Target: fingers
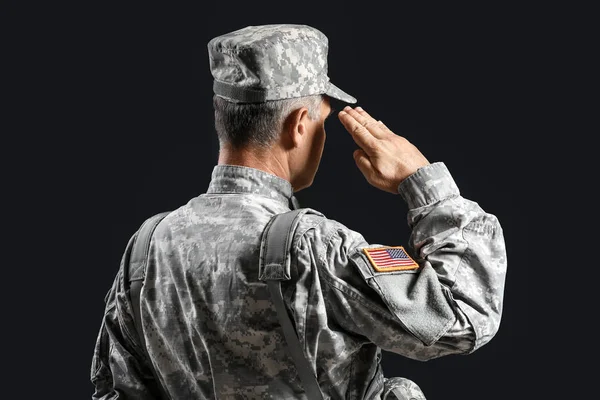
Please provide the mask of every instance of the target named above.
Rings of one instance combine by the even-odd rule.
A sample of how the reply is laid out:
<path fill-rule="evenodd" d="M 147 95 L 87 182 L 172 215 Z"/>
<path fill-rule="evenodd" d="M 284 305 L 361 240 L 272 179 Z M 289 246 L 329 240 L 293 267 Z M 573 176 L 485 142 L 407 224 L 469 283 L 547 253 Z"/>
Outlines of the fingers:
<path fill-rule="evenodd" d="M 370 176 L 373 168 L 370 160 L 366 153 L 362 149 L 358 149 L 354 151 L 353 156 L 355 160 L 357 166 L 361 172 L 366 178 Z"/>
<path fill-rule="evenodd" d="M 364 110 L 360 106 L 353 109 L 348 106 L 344 108 L 344 111 L 351 115 L 352 117 L 368 130 L 374 136 L 378 138 L 382 136 L 382 127 L 379 123 Z"/>
<path fill-rule="evenodd" d="M 379 137 L 382 130 L 388 128 L 380 121 L 376 120 L 361 107 L 359 106 L 354 109 L 355 112 L 358 113 L 360 119 L 358 121 L 362 124 L 369 129 L 374 136 Z"/>
<path fill-rule="evenodd" d="M 378 123 L 367 123 L 366 127 L 356 118 L 360 118 L 362 121 L 366 121 L 364 117 L 360 116 L 356 111 L 347 108 L 339 112 L 339 118 L 346 129 L 352 136 L 357 145 L 363 149 L 367 154 L 371 154 L 377 148 L 376 137 L 371 132 L 372 127 L 370 125 L 374 126 Z"/>
<path fill-rule="evenodd" d="M 378 122 L 383 130 L 387 132 L 388 133 L 390 133 L 394 134 L 393 131 L 391 131 L 380 119 Z"/>

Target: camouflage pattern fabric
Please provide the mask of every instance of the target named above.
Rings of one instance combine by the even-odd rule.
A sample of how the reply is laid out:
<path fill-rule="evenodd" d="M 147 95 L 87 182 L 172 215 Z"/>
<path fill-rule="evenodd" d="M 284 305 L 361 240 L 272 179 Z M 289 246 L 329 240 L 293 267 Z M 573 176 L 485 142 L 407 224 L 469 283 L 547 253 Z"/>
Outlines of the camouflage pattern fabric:
<path fill-rule="evenodd" d="M 395 399 L 400 400 L 426 400 L 426 398 L 418 385 L 409 379 L 401 377 L 395 377 L 393 378 L 385 378 L 384 386 L 385 386 L 384 392 L 382 398 L 386 400 L 391 400 Z"/>
<path fill-rule="evenodd" d="M 271 25 L 249 26 L 214 38 L 207 44 L 211 71 L 214 81 L 214 93 L 234 102 L 260 102 L 312 95 L 325 94 L 348 103 L 355 103 L 356 99 L 332 84 L 328 76 L 328 38 L 320 31 L 310 26 L 289 24 L 275 24 Z"/>
<path fill-rule="evenodd" d="M 498 330 L 501 318 L 507 261 L 502 229 L 497 218 L 461 195 L 445 164 L 438 162 L 421 168 L 402 182 L 398 189 L 408 208 L 407 222 L 412 232 L 405 247 L 419 264 L 416 270 L 377 272 L 363 249 L 383 246 L 367 242 L 361 234 L 311 208 L 301 219 L 292 241 L 290 279 L 281 283 L 285 300 L 305 355 L 313 367 L 326 399 L 425 399 L 417 384 L 401 377 L 384 377 L 381 365 L 381 349 L 422 361 L 453 354 L 469 354 L 489 342 Z M 141 314 L 150 358 L 171 399 L 198 399 L 241 400 L 274 399 L 289 400 L 306 399 L 293 362 L 285 350 L 286 342 L 266 285 L 258 279 L 261 233 L 272 215 L 289 210 L 293 194 L 290 182 L 263 171 L 243 166 L 216 165 L 207 192 L 199 195 L 166 216 L 152 236 L 149 262 L 141 295 Z M 106 307 L 92 360 L 91 379 L 95 389 L 92 399 L 153 399 L 152 376 L 137 342 L 126 286 L 119 271 L 106 298 Z"/>

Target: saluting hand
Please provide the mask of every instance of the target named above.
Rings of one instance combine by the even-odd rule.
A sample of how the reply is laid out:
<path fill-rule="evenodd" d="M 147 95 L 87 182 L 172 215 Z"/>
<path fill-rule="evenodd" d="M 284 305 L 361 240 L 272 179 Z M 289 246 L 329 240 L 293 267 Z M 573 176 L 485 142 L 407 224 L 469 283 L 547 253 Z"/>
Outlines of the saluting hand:
<path fill-rule="evenodd" d="M 341 122 L 360 148 L 354 151 L 354 157 L 356 164 L 367 180 L 372 186 L 391 193 L 398 194 L 398 185 L 406 178 L 419 168 L 430 164 L 424 155 L 411 143 L 405 138 L 395 134 L 382 122 L 376 120 L 360 107 L 352 108 L 347 105 L 338 115 Z"/>

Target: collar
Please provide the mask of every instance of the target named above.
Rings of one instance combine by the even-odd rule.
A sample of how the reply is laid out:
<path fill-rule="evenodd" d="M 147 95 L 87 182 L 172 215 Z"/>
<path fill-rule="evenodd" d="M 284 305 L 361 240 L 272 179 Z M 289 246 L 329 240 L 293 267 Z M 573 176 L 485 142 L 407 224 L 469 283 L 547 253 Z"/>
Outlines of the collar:
<path fill-rule="evenodd" d="M 290 182 L 273 174 L 254 168 L 243 166 L 222 164 L 214 166 L 210 183 L 206 193 L 249 193 L 261 195 L 275 200 L 284 204 L 292 209 L 297 208 L 297 202 L 293 193 L 293 189 Z"/>

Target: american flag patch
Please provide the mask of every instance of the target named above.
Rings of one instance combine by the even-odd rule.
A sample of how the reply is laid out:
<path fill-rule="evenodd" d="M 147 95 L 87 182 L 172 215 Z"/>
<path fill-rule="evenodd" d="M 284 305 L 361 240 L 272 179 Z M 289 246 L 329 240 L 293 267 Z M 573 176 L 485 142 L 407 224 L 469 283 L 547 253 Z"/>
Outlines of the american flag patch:
<path fill-rule="evenodd" d="M 402 246 L 398 246 L 394 247 L 364 248 L 363 250 L 375 271 L 380 272 L 386 272 L 404 270 L 410 270 L 417 269 L 418 265 L 406 252 Z"/>

